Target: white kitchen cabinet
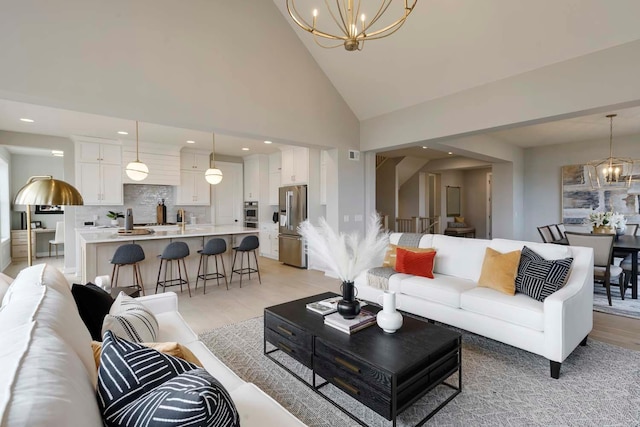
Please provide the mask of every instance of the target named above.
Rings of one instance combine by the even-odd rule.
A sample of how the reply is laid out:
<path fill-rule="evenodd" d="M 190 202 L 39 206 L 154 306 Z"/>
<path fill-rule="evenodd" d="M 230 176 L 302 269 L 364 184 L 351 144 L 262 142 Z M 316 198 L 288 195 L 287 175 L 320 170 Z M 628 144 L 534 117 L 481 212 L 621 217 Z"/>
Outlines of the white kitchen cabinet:
<path fill-rule="evenodd" d="M 269 188 L 268 201 L 269 205 L 279 205 L 279 188 L 281 185 L 281 153 L 274 153 L 269 156 Z"/>
<path fill-rule="evenodd" d="M 186 149 L 182 149 L 180 157 L 180 170 L 202 171 L 204 173 L 209 167 L 209 154 L 203 151 L 194 151 Z"/>
<path fill-rule="evenodd" d="M 118 141 L 106 142 L 98 138 L 86 137 L 73 137 L 76 148 L 76 186 L 83 197 L 85 205 L 123 205 L 123 182 L 122 149 Z"/>
<path fill-rule="evenodd" d="M 260 158 L 253 156 L 248 156 L 244 158 L 243 170 L 244 176 L 244 201 L 258 201 L 260 196 Z"/>
<path fill-rule="evenodd" d="M 261 223 L 260 226 L 259 236 L 260 242 L 260 252 L 261 256 L 270 258 L 278 260 L 279 256 L 278 225 L 271 222 L 266 223 Z"/>
<path fill-rule="evenodd" d="M 281 167 L 281 185 L 306 184 L 308 181 L 309 153 L 307 147 L 288 147 L 283 149 L 282 148 Z"/>
<path fill-rule="evenodd" d="M 180 174 L 181 181 L 181 185 L 177 187 L 177 191 L 176 204 L 188 206 L 203 205 L 209 206 L 211 202 L 210 194 L 211 188 L 210 184 L 205 179 L 203 172 L 199 171 L 182 170 Z"/>
<path fill-rule="evenodd" d="M 239 163 L 221 162 L 216 162 L 216 167 L 222 171 L 223 175 L 223 180 L 218 184 L 213 186 L 214 196 L 212 210 L 212 223 L 216 225 L 228 225 L 232 224 L 239 225 L 243 223 L 243 196 L 242 192 L 243 188 L 243 165 Z"/>

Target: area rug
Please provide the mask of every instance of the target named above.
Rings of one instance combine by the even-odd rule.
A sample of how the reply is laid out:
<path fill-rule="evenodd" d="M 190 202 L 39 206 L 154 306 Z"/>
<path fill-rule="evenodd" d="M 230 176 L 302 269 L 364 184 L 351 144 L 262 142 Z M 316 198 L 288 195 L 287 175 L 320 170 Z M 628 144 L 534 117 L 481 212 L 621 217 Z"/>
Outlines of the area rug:
<path fill-rule="evenodd" d="M 599 284 L 594 284 L 594 311 L 602 312 L 631 318 L 640 319 L 640 299 L 631 299 L 631 290 L 627 288 L 625 295 L 625 300 L 621 300 L 619 288 L 617 283 L 612 283 L 611 286 L 612 306 L 609 306 L 605 287 Z"/>
<path fill-rule="evenodd" d="M 563 362 L 560 380 L 555 380 L 549 377 L 549 362 L 544 358 L 474 334 L 463 332 L 463 391 L 429 421 L 427 425 L 448 426 L 600 426 L 604 425 L 633 426 L 640 425 L 640 353 L 591 340 L 586 347 L 579 347 Z M 353 426 L 357 424 L 287 372 L 263 355 L 263 318 L 259 317 L 204 333 L 200 337 L 212 352 L 243 379 L 257 385 L 307 425 L 332 427 Z M 451 393 L 451 389 L 440 385 L 399 416 L 398 426 L 412 426 Z M 327 386 L 327 393 L 370 426 L 389 426 L 391 423 L 331 386 Z M 310 371 L 282 354 L 279 358 L 305 379 L 310 380 Z M 457 380 L 453 377 L 449 381 L 453 383 Z"/>

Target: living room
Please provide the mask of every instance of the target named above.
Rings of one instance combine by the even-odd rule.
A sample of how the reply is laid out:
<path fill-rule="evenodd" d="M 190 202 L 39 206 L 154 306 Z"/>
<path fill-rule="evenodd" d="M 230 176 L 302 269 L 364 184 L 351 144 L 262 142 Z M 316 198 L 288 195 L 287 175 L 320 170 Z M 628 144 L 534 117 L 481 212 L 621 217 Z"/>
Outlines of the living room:
<path fill-rule="evenodd" d="M 311 35 L 296 26 L 288 16 L 285 1 L 157 3 L 145 0 L 138 2 L 85 3 L 69 0 L 61 2 L 23 2 L 7 4 L 0 19 L 1 55 L 10 66 L 0 68 L 0 99 L 159 125 L 328 151 L 332 166 L 327 175 L 327 202 L 321 213 L 336 232 L 366 231 L 364 219 L 376 210 L 375 154 L 393 149 L 423 146 L 490 164 L 493 184 L 491 237 L 540 242 L 535 226 L 562 222 L 562 166 L 583 163 L 606 155 L 609 129 L 604 115 L 618 112 L 621 128 L 637 120 L 634 108 L 640 104 L 640 89 L 637 78 L 640 33 L 634 19 L 640 11 L 635 1 L 606 4 L 598 1 L 525 4 L 420 1 L 401 30 L 384 40 L 368 42 L 361 52 L 319 48 Z M 329 290 L 338 292 L 340 283 L 313 270 L 286 270 L 275 261 L 264 260 L 264 290 L 254 283 L 226 292 L 214 288 L 198 298 L 177 297 L 185 318 L 197 319 L 215 298 L 224 298 L 223 310 L 234 311 L 233 301 L 253 292 L 253 299 L 241 307 L 243 320 L 260 315 L 265 306 L 281 275 L 287 286 L 279 297 L 291 299 Z M 558 140 L 543 134 L 544 144 L 523 143 L 527 127 L 549 126 L 558 121 L 583 130 L 581 138 Z M 603 337 L 612 334 L 611 329 L 626 329 L 615 337 L 637 348 L 637 339 L 627 335 L 639 326 L 615 318 L 596 325 Z M 520 351 L 540 371 L 519 381 L 546 381 L 540 396 L 563 387 L 549 383 L 546 359 Z M 636 131 L 615 133 L 616 154 L 640 158 Z M 587 358 L 598 354 L 637 364 L 637 354 L 589 340 L 588 350 L 597 347 Z M 432 420 L 444 422 L 473 418 L 456 404 L 466 390 Z M 526 418 L 532 424 L 559 424 L 590 420 L 587 410 L 571 421 L 556 412 L 550 417 Z M 628 409 L 638 395 L 626 389 L 621 413 L 638 415 Z M 513 367 L 487 359 L 487 375 Z M 240 322 L 239 318 L 221 313 L 215 326 Z M 21 145 L 17 134 L 10 143 L 2 132 L 0 145 Z M 74 156 L 65 156 L 64 162 L 73 171 Z M 350 159 L 349 150 L 360 152 L 360 161 Z M 578 387 L 598 387 L 580 378 Z M 509 383 L 495 385 L 508 396 Z M 291 281 L 305 282 L 305 290 L 297 289 Z M 3 239 L 3 266 L 9 254 Z M 73 153 L 73 143 L 67 139 L 67 153 Z M 476 423 L 490 423 L 488 415 Z M 28 122 L 20 132 L 29 134 Z M 71 184 L 76 177 L 64 175 Z"/>

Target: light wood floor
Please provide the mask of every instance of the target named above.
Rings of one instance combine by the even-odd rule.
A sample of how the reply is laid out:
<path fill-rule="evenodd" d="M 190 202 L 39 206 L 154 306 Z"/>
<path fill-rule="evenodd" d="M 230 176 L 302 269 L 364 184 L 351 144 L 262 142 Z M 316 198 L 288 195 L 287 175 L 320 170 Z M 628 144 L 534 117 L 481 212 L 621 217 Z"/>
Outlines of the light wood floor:
<path fill-rule="evenodd" d="M 259 258 L 262 284 L 258 283 L 257 276 L 252 275 L 251 281 L 244 275 L 242 288 L 239 287 L 239 279 L 235 276 L 227 291 L 223 280 L 218 288 L 215 281 L 208 281 L 207 294 L 203 294 L 203 288 L 201 280 L 197 290 L 193 289 L 195 272 L 191 272 L 192 296 L 190 299 L 185 288 L 182 294 L 177 286 L 171 289 L 178 291 L 180 312 L 197 334 L 225 325 L 238 322 L 262 315 L 265 307 L 295 299 L 327 291 L 339 292 L 339 280 L 326 277 L 321 273 L 313 270 L 304 270 L 282 265 L 275 261 L 265 258 Z M 640 352 L 640 320 L 602 313 L 594 312 L 594 327 L 589 338 L 635 350 Z M 4 273 L 14 278 L 20 270 L 26 266 L 26 262 L 11 264 Z M 36 263 L 47 262 L 61 268 L 63 264 L 62 258 L 39 258 Z M 79 279 L 74 276 L 67 276 L 68 281 L 78 283 Z M 147 284 L 147 291 L 154 292 L 151 284 Z"/>

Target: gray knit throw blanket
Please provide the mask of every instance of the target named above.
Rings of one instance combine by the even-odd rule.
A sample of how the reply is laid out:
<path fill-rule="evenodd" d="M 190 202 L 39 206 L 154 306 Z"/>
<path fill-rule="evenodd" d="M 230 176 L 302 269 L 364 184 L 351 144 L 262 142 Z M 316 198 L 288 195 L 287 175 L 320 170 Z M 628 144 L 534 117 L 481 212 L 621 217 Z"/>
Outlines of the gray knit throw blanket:
<path fill-rule="evenodd" d="M 392 267 L 375 267 L 367 271 L 367 284 L 371 287 L 384 290 L 388 290 L 389 286 L 389 280 L 392 275 L 397 273 Z M 409 247 L 418 247 L 423 234 L 411 233 L 402 233 L 398 242 L 398 246 Z"/>

